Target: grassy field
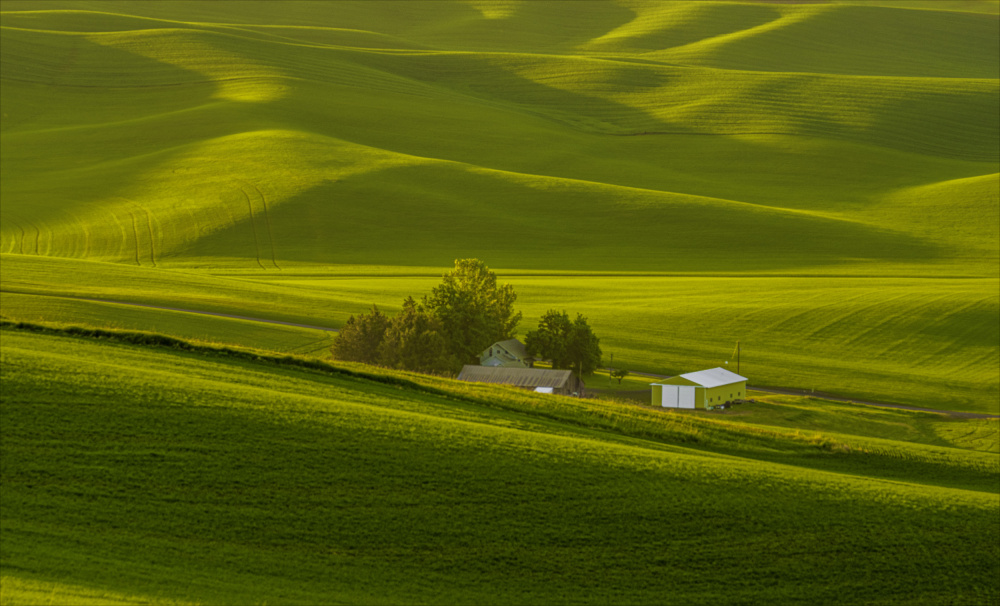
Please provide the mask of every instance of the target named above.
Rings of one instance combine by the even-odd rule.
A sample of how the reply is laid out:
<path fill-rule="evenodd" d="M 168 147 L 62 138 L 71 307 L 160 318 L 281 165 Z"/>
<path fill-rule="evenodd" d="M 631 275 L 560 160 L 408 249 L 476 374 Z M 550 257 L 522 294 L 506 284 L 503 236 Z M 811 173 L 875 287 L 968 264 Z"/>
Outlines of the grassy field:
<path fill-rule="evenodd" d="M 831 431 L 755 427 L 724 416 L 705 418 L 406 375 L 366 376 L 312 370 L 224 355 L 3 329 L 3 592 L 5 604 L 59 602 L 79 596 L 81 603 L 458 603 L 732 603 L 765 597 L 776 602 L 915 604 L 989 603 L 997 597 L 999 466 L 993 453 Z M 881 422 L 928 429 L 932 423 L 902 411 L 885 411 Z M 816 408 L 814 415 L 845 431 L 844 412 Z M 732 525 L 740 525 L 739 542 L 733 543 Z"/>
<path fill-rule="evenodd" d="M 533 328 L 538 317 L 551 307 L 584 312 L 600 335 L 605 354 L 614 353 L 617 366 L 661 374 L 687 373 L 693 368 L 722 366 L 731 357 L 736 339 L 742 340 L 741 370 L 758 386 L 788 386 L 933 408 L 999 413 L 1000 324 L 996 320 L 1000 307 L 997 280 L 967 276 L 935 277 L 893 272 L 884 268 L 885 276 L 829 275 L 825 277 L 781 275 L 691 276 L 501 272 L 502 278 L 515 286 L 524 315 L 521 334 Z M 441 271 L 430 268 L 331 267 L 282 271 L 280 275 L 247 271 L 222 276 L 22 255 L 4 255 L 0 286 L 4 317 L 12 320 L 49 321 L 150 330 L 183 337 L 283 351 L 324 351 L 321 331 L 211 319 L 192 315 L 71 300 L 58 295 L 152 304 L 323 326 L 339 327 L 350 314 L 366 311 L 373 302 L 387 310 L 396 310 L 405 296 L 426 293 L 439 281 Z"/>
<path fill-rule="evenodd" d="M 172 3 L 48 2 L 44 6 L 7 0 L 0 15 L 2 75 L 0 250 L 3 292 L 70 295 L 175 306 L 334 327 L 373 303 L 392 308 L 404 295 L 419 293 L 457 257 L 480 257 L 522 291 L 526 324 L 552 306 L 586 313 L 608 347 L 638 370 L 671 373 L 720 363 L 737 338 L 745 342 L 752 381 L 956 409 L 1000 411 L 997 335 L 1000 244 L 1000 93 L 996 2 L 799 4 L 688 2 L 551 3 L 367 2 L 196 5 Z M 117 308 L 13 299 L 5 294 L 5 318 L 142 328 Z M 299 345 L 296 336 L 204 326 L 204 338 L 283 350 Z M 195 339 L 202 330 L 177 317 L 159 321 L 154 329 Z M 105 264 L 67 265 L 72 258 Z"/>
<path fill-rule="evenodd" d="M 741 371 L 753 385 L 797 388 L 946 410 L 1000 413 L 1000 2 L 993 0 L 837 0 L 829 2 L 514 1 L 154 2 L 3 0 L 0 9 L 0 426 L 0 604 L 572 603 L 989 604 L 1000 600 L 998 423 L 776 395 L 722 413 L 684 414 L 620 400 L 576 401 L 356 366 L 325 367 L 330 331 L 152 308 L 169 307 L 336 329 L 373 304 L 394 312 L 405 296 L 426 294 L 456 258 L 480 257 L 519 293 L 522 336 L 548 308 L 584 313 L 617 367 L 668 375 L 723 365 L 741 340 Z M 48 333 L 12 329 L 10 321 L 48 325 Z M 642 389 L 647 382 L 633 375 L 621 389 Z"/>

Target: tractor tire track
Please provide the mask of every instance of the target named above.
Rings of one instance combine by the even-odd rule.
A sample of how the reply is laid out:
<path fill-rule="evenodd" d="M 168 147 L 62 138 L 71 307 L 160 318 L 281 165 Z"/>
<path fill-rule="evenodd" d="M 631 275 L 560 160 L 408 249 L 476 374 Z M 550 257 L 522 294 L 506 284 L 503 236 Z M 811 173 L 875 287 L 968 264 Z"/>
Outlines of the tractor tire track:
<path fill-rule="evenodd" d="M 151 214 L 147 208 L 134 201 L 129 199 L 121 198 L 121 199 L 144 212 L 146 219 L 146 224 L 149 241 L 149 250 L 150 262 L 153 267 L 157 267 L 155 259 L 154 234 L 153 231 Z M 135 230 L 135 219 L 133 214 L 133 227 Z M 136 235 L 137 239 L 136 246 L 139 247 L 138 238 Z"/>
<path fill-rule="evenodd" d="M 264 211 L 265 224 L 267 228 L 268 235 L 270 243 L 272 262 L 275 268 L 281 270 L 276 261 L 276 256 L 275 243 L 272 228 L 270 223 L 266 199 L 260 189 L 254 184 L 250 183 L 250 185 L 257 193 L 261 200 Z"/>
<path fill-rule="evenodd" d="M 241 186 L 239 189 L 247 201 L 250 220 L 254 240 L 255 248 L 256 262 L 261 268 L 266 270 L 260 259 L 259 246 L 259 241 L 255 225 L 252 207 L 252 203 L 248 194 Z"/>
<path fill-rule="evenodd" d="M 89 256 L 90 242 L 90 233 L 86 226 L 86 222 L 80 220 L 80 217 L 75 212 L 67 211 L 74 219 L 74 225 L 80 225 L 83 236 L 83 258 L 87 258 Z"/>
<path fill-rule="evenodd" d="M 137 228 L 134 213 L 130 213 L 134 241 L 135 257 L 135 261 L 137 266 L 141 266 L 140 258 L 139 245 L 139 240 Z"/>
<path fill-rule="evenodd" d="M 152 220 L 149 212 L 147 209 L 143 208 L 145 212 L 147 221 L 147 229 L 149 238 L 150 254 L 150 260 L 153 266 L 153 267 L 157 267 L 155 260 L 155 256 L 154 239 L 152 226 L 151 224 Z"/>
<path fill-rule="evenodd" d="M 121 231 L 122 243 L 117 254 L 123 257 L 127 254 L 125 250 L 129 248 L 128 241 L 128 234 L 127 229 L 116 213 L 115 211 L 110 210 L 107 212 L 111 215 L 112 220 L 118 227 Z"/>

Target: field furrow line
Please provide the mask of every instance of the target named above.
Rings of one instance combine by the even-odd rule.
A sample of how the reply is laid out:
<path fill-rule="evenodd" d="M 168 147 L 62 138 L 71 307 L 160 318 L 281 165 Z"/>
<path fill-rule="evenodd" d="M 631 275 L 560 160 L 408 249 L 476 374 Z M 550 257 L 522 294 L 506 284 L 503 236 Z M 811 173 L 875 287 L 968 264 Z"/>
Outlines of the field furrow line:
<path fill-rule="evenodd" d="M 265 224 L 266 226 L 270 243 L 272 262 L 275 267 L 280 270 L 281 269 L 276 262 L 276 254 L 274 238 L 272 228 L 270 223 L 266 199 L 264 195 L 258 187 L 252 183 L 250 184 L 260 197 L 264 211 Z"/>
<path fill-rule="evenodd" d="M 149 210 L 145 207 L 133 201 L 128 201 L 143 211 L 146 218 L 146 224 L 149 241 L 149 251 L 150 261 L 153 267 L 157 266 L 155 259 L 154 234 L 152 226 L 152 219 Z"/>
<path fill-rule="evenodd" d="M 786 316 L 776 323 L 768 327 L 768 330 L 775 332 L 793 332 L 797 321 L 809 316 L 820 316 L 825 315 L 825 311 L 829 309 L 835 309 L 857 300 L 869 296 L 868 293 L 860 293 L 843 299 L 839 299 L 833 302 L 806 307 L 796 313 Z"/>
<path fill-rule="evenodd" d="M 845 347 L 861 343 L 862 345 L 868 335 L 875 334 L 876 340 L 881 328 L 888 324 L 899 321 L 899 316 L 891 313 L 881 313 L 877 322 L 863 324 L 858 332 L 854 332 L 852 337 L 842 343 Z M 868 311 L 875 310 L 881 307 L 889 307 L 895 302 L 902 300 L 911 300 L 912 296 L 908 293 L 901 293 L 889 298 L 882 298 L 875 302 L 857 307 L 819 328 L 821 330 L 831 327 L 835 324 L 853 316 L 859 316 Z M 937 295 L 930 301 L 922 305 L 929 306 L 949 295 Z M 895 349 L 897 345 L 891 345 L 887 351 L 881 351 L 880 355 L 888 353 Z"/>
<path fill-rule="evenodd" d="M 252 207 L 252 203 L 249 196 L 243 188 L 239 188 L 246 199 L 248 206 L 249 217 L 252 230 L 255 248 L 255 258 L 257 263 L 262 269 L 266 269 L 262 263 L 261 263 L 259 251 L 259 242 L 254 219 Z"/>
<path fill-rule="evenodd" d="M 139 241 L 138 232 L 135 219 L 134 213 L 130 213 L 133 235 L 134 241 L 135 257 L 135 261 L 137 266 L 141 266 L 139 254 Z"/>

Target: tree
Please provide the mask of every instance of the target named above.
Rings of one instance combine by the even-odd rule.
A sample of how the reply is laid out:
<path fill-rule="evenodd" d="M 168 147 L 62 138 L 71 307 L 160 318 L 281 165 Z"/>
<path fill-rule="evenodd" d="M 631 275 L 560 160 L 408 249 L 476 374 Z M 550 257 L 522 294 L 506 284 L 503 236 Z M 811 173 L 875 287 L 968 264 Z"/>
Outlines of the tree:
<path fill-rule="evenodd" d="M 411 296 L 404 301 L 402 312 L 391 319 L 380 347 L 378 357 L 381 364 L 393 368 L 429 373 L 442 373 L 450 371 L 455 364 L 449 353 L 447 343 L 442 333 L 442 326 L 439 320 L 420 307 Z"/>
<path fill-rule="evenodd" d="M 565 311 L 550 310 L 539 320 L 539 329 L 529 332 L 525 337 L 525 347 L 531 356 L 551 360 L 553 368 L 562 369 L 575 369 L 579 377 L 593 372 L 600 363 L 602 353 L 599 344 L 599 340 L 592 331 L 585 317 L 579 313 L 573 322 Z"/>
<path fill-rule="evenodd" d="M 373 364 L 378 363 L 379 349 L 384 339 L 390 320 L 374 304 L 370 313 L 357 316 L 351 316 L 339 333 L 331 348 L 331 353 L 335 359 Z"/>
<path fill-rule="evenodd" d="M 441 323 L 443 333 L 456 365 L 477 362 L 479 353 L 494 342 L 510 339 L 516 334 L 516 327 L 521 318 L 521 312 L 515 313 L 513 309 L 517 296 L 510 285 L 498 286 L 496 275 L 479 259 L 456 260 L 454 269 L 443 276 L 442 283 L 434 288 L 429 296 L 424 298 L 423 304 Z"/>
<path fill-rule="evenodd" d="M 610 377 L 618 379 L 618 384 L 620 385 L 622 380 L 627 377 L 630 373 L 627 369 L 615 369 L 610 371 Z"/>
<path fill-rule="evenodd" d="M 599 343 L 599 338 L 594 334 L 585 317 L 578 313 L 573 323 L 571 335 L 567 349 L 567 355 L 571 363 L 576 369 L 579 377 L 593 372 L 601 363 L 602 352 Z"/>
<path fill-rule="evenodd" d="M 568 349 L 569 338 L 572 331 L 572 324 L 565 311 L 548 310 L 539 321 L 538 329 L 527 333 L 524 341 L 527 352 L 533 357 L 551 361 L 553 368 L 562 369 L 569 368 L 571 363 L 568 357 Z"/>

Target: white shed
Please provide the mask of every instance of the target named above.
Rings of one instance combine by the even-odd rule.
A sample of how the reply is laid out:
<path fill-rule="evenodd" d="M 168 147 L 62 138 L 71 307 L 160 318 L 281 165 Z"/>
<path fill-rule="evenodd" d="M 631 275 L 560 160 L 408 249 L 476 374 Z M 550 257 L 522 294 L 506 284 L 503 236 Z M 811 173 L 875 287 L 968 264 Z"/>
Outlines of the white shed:
<path fill-rule="evenodd" d="M 659 383 L 652 383 L 652 405 L 673 408 L 708 408 L 728 402 L 745 399 L 747 378 L 722 368 L 716 368 L 680 375 Z"/>

